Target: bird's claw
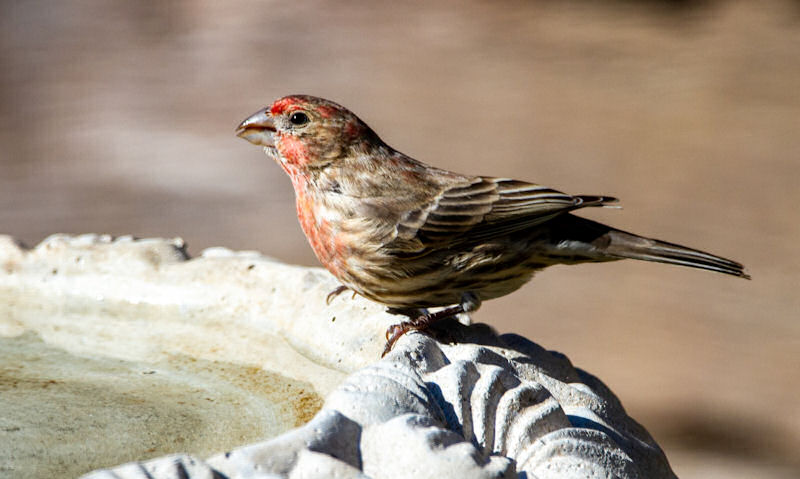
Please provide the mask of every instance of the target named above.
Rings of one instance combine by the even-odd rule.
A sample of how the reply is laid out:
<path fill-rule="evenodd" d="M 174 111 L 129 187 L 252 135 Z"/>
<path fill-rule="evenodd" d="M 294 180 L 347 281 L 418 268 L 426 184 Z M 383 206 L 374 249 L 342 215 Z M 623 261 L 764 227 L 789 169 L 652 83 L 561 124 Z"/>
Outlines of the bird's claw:
<path fill-rule="evenodd" d="M 348 287 L 343 285 L 340 285 L 328 294 L 326 298 L 326 305 L 330 305 L 330 304 L 333 300 L 334 299 L 343 292 L 351 288 Z M 355 296 L 355 291 L 354 294 Z"/>
<path fill-rule="evenodd" d="M 415 330 L 417 331 L 427 329 L 433 323 L 442 319 L 456 315 L 464 312 L 463 306 L 457 305 L 429 314 L 423 314 L 415 318 L 389 326 L 385 334 L 387 342 L 381 357 L 383 357 L 390 352 L 393 346 L 399 338 L 409 331 Z"/>
<path fill-rule="evenodd" d="M 396 341 L 404 334 L 412 328 L 410 322 L 400 322 L 402 323 L 390 325 L 387 329 L 385 335 L 387 342 L 381 356 L 382 358 L 388 354 L 391 350 Z"/>

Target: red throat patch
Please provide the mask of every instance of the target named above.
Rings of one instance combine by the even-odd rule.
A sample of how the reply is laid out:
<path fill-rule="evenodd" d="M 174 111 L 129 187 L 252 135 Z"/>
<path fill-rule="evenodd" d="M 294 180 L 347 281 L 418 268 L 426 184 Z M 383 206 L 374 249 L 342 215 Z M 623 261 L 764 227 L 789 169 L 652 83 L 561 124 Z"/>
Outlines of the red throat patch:
<path fill-rule="evenodd" d="M 281 155 L 286 159 L 287 163 L 297 166 L 305 166 L 309 161 L 308 152 L 308 148 L 301 140 L 294 136 L 290 135 L 280 135 L 276 145 L 278 148 Z"/>
<path fill-rule="evenodd" d="M 306 189 L 306 181 L 302 175 L 292 176 L 296 194 L 298 220 L 315 254 L 321 263 L 327 267 L 335 277 L 342 276 L 342 253 L 347 245 L 339 243 L 331 225 L 327 220 L 317 217 L 315 213 L 316 207 L 313 198 Z"/>

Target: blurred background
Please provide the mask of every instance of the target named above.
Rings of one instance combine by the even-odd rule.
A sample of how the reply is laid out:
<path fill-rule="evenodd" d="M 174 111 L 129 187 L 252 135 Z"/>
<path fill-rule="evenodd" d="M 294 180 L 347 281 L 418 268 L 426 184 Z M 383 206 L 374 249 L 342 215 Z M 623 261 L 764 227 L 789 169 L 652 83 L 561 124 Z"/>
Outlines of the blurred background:
<path fill-rule="evenodd" d="M 0 1 L 0 231 L 34 245 L 52 232 L 184 237 L 194 255 L 210 245 L 255 250 L 291 263 L 317 265 L 296 221 L 290 181 L 259 149 L 233 136 L 238 121 L 280 96 L 305 92 L 337 101 L 357 113 L 389 144 L 425 162 L 457 171 L 530 180 L 575 193 L 620 196 L 624 210 L 592 210 L 582 214 L 627 230 L 703 249 L 746 263 L 754 281 L 681 268 L 635 262 L 550 268 L 518 293 L 486 303 L 474 320 L 489 322 L 501 332 L 516 332 L 569 356 L 576 365 L 600 377 L 618 394 L 628 411 L 655 436 L 679 477 L 799 477 L 800 465 L 800 213 L 800 3 L 784 1 L 690 1 L 447 2 L 65 1 Z"/>

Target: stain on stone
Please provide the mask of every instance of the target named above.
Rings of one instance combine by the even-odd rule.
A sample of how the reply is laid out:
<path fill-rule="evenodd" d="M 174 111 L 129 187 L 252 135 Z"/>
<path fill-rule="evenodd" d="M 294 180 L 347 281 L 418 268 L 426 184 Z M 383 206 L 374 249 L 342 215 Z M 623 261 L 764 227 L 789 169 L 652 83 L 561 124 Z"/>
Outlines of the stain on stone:
<path fill-rule="evenodd" d="M 310 384 L 256 367 L 177 356 L 152 364 L 97 357 L 78 356 L 43 342 L 36 333 L 28 332 L 12 338 L 0 337 L 0 442 L 0 470 L 13 471 L 15 477 L 74 477 L 97 468 L 184 451 L 201 456 L 217 453 L 255 441 L 268 439 L 306 422 L 321 408 L 322 400 Z M 82 438 L 75 447 L 66 447 L 76 439 Z"/>

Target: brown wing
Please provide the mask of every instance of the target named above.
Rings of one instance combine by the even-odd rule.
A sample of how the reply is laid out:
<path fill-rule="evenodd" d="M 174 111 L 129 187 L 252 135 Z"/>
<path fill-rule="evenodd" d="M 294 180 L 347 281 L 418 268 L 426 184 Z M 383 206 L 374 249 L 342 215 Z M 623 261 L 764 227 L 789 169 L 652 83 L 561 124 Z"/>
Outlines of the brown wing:
<path fill-rule="evenodd" d="M 477 177 L 466 183 L 444 190 L 431 202 L 406 214 L 400 221 L 397 230 L 397 246 L 402 250 L 419 253 L 428 248 L 436 248 L 441 242 L 479 241 L 504 235 L 540 224 L 560 214 L 579 208 L 590 206 L 599 206 L 616 201 L 615 198 L 600 196 L 572 196 L 541 185 L 503 178 Z"/>

